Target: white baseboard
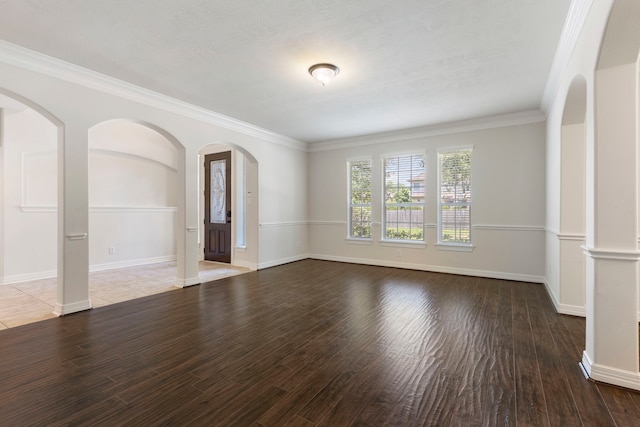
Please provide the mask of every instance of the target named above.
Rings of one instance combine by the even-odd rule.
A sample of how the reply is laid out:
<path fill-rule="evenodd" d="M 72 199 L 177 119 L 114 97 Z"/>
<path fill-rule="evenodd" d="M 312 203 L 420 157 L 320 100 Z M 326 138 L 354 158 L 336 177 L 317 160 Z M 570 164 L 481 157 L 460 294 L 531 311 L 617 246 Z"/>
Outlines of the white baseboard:
<path fill-rule="evenodd" d="M 261 263 L 258 264 L 258 269 L 263 269 L 272 267 L 289 263 L 306 259 L 314 257 L 308 254 L 297 255 L 292 257 L 277 259 L 279 260 L 274 260 Z"/>
<path fill-rule="evenodd" d="M 235 260 L 232 265 L 235 266 L 240 267 L 247 268 L 253 271 L 257 270 L 258 269 L 258 265 L 257 264 L 252 262 L 239 260 Z"/>
<path fill-rule="evenodd" d="M 555 295 L 551 290 L 548 282 L 545 277 L 544 283 L 545 289 L 547 293 L 551 300 L 555 310 L 559 313 L 560 311 L 560 304 Z"/>
<path fill-rule="evenodd" d="M 48 270 L 50 271 L 45 271 L 33 273 L 21 274 L 9 276 L 5 276 L 2 281 L 2 285 L 6 285 L 31 281 L 45 279 L 54 278 L 58 275 L 56 270 Z"/>
<path fill-rule="evenodd" d="M 589 378 L 590 377 L 592 368 L 592 363 L 586 351 L 583 351 L 582 358 L 580 363 L 583 370 L 586 374 Z"/>
<path fill-rule="evenodd" d="M 53 313 L 58 316 L 61 316 L 91 309 L 92 307 L 90 299 L 86 300 L 67 304 L 55 304 Z"/>
<path fill-rule="evenodd" d="M 169 255 L 165 256 L 130 260 L 128 260 L 117 262 L 90 265 L 89 270 L 90 272 L 94 272 L 122 268 L 131 267 L 157 263 L 166 262 L 176 261 L 177 257 L 176 255 Z"/>
<path fill-rule="evenodd" d="M 539 283 L 545 283 L 543 276 L 530 275 L 483 270 L 467 269 L 463 268 L 411 263 L 404 263 L 387 260 L 380 260 L 342 257 L 336 256 L 317 254 L 310 254 L 308 257 L 313 259 L 351 263 L 369 265 L 407 269 L 443 273 L 508 280 L 517 281 Z"/>
<path fill-rule="evenodd" d="M 198 277 L 192 277 L 194 278 L 182 279 L 176 279 L 176 283 L 175 286 L 181 288 L 183 288 L 191 286 L 198 285 L 202 283 L 201 279 Z"/>
<path fill-rule="evenodd" d="M 119 262 L 91 265 L 88 271 L 93 272 L 144 265 L 165 262 L 176 261 L 176 255 L 165 256 L 148 258 L 123 261 Z M 31 281 L 53 278 L 57 277 L 57 270 L 45 271 L 7 276 L 2 279 L 2 284 L 6 285 Z"/>
<path fill-rule="evenodd" d="M 579 306 L 564 304 L 560 304 L 559 308 L 557 308 L 557 313 L 568 315 L 582 317 L 586 317 L 586 308 L 583 306 Z"/>
<path fill-rule="evenodd" d="M 626 371 L 598 364 L 592 362 L 585 350 L 584 352 L 581 363 L 584 369 L 591 379 L 595 381 L 611 384 L 635 390 L 640 390 L 640 372 Z"/>
<path fill-rule="evenodd" d="M 555 295 L 550 288 L 547 280 L 545 280 L 544 283 L 546 291 L 550 298 L 555 309 L 557 313 L 562 314 L 581 317 L 586 317 L 586 308 L 583 306 L 578 306 L 560 303 L 557 299 Z"/>

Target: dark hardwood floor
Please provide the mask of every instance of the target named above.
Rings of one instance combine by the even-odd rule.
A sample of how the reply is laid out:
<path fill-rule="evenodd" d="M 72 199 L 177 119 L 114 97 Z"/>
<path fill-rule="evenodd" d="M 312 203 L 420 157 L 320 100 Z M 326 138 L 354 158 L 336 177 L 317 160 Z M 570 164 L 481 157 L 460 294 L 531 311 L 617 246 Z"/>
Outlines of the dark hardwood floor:
<path fill-rule="evenodd" d="M 640 393 L 585 381 L 578 366 L 584 344 L 584 320 L 556 314 L 542 285 L 376 267 L 307 260 L 185 289 L 169 292 L 46 321 L 0 331 L 0 426 L 53 425 L 110 425 L 365 426 L 409 426 L 538 425 L 565 426 L 640 426 Z"/>

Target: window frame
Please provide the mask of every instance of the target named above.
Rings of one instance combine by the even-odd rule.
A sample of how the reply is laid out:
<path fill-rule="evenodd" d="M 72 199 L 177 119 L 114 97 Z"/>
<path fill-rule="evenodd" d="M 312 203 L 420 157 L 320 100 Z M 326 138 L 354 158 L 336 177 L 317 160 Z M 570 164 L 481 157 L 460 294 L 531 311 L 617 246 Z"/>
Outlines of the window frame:
<path fill-rule="evenodd" d="M 437 235 L 437 242 L 436 246 L 440 249 L 445 250 L 450 250 L 469 251 L 473 250 L 471 211 L 473 204 L 473 152 L 474 148 L 471 144 L 470 146 L 465 146 L 445 147 L 437 149 Z M 470 155 L 470 173 L 469 198 L 467 202 L 461 202 L 443 203 L 442 198 L 442 155 L 461 152 L 468 151 Z M 468 228 L 469 238 L 469 242 L 455 241 L 442 241 L 442 235 L 443 231 L 442 214 L 442 206 L 448 206 L 459 207 L 466 206 L 469 213 Z"/>
<path fill-rule="evenodd" d="M 381 224 L 381 243 L 386 244 L 401 244 L 422 245 L 426 245 L 426 229 L 425 224 L 427 191 L 426 186 L 427 160 L 427 156 L 425 151 L 410 151 L 412 152 L 389 153 L 382 155 L 380 163 L 381 167 L 381 183 L 382 187 L 381 202 L 382 213 Z M 386 160 L 392 158 L 408 157 L 409 156 L 422 156 L 423 166 L 422 174 L 424 175 L 422 183 L 423 194 L 421 202 L 395 203 L 390 204 L 399 207 L 421 207 L 423 217 L 420 226 L 422 233 L 422 239 L 413 239 L 391 238 L 387 237 L 387 213 L 386 190 Z M 411 194 L 413 189 L 411 184 L 408 188 Z"/>
<path fill-rule="evenodd" d="M 348 158 L 346 163 L 347 165 L 347 235 L 346 239 L 355 242 L 371 242 L 373 235 L 373 214 L 372 210 L 373 206 L 372 200 L 373 188 L 373 158 L 369 156 L 367 157 Z M 368 205 L 360 203 L 356 204 L 352 203 L 353 186 L 352 173 L 353 172 L 352 165 L 357 162 L 369 162 L 370 169 L 369 184 L 370 197 Z M 370 233 L 369 237 L 355 236 L 353 234 L 353 221 L 352 210 L 354 206 L 359 207 L 368 207 L 370 212 L 369 225 Z"/>

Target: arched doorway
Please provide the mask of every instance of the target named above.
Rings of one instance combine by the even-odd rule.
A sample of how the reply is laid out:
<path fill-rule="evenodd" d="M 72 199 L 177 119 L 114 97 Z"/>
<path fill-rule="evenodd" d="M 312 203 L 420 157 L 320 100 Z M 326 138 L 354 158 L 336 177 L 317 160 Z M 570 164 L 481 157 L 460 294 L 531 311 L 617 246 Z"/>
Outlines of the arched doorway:
<path fill-rule="evenodd" d="M 220 143 L 212 143 L 203 147 L 198 151 L 199 189 L 199 224 L 204 224 L 206 204 L 205 189 L 205 157 L 216 153 L 231 152 L 232 173 L 230 189 L 231 193 L 231 257 L 230 264 L 236 266 L 257 269 L 258 263 L 258 163 L 254 156 L 244 148 L 234 144 Z M 200 260 L 204 259 L 204 251 L 206 243 L 205 226 L 199 232 Z"/>
<path fill-rule="evenodd" d="M 11 327 L 24 323 L 24 319 L 28 318 L 34 321 L 52 317 L 61 281 L 57 280 L 59 259 L 58 182 L 58 159 L 59 147 L 63 142 L 61 135 L 62 123 L 50 113 L 31 101 L 12 92 L 0 88 L 0 283 L 14 285 L 4 287 L 0 304 L 4 310 L 0 325 Z M 18 286 L 22 287 L 15 296 L 10 295 Z M 38 293 L 38 298 L 34 298 L 34 293 Z"/>
<path fill-rule="evenodd" d="M 159 289 L 152 288 L 143 280 L 122 280 L 118 283 L 108 279 L 110 275 L 94 273 L 102 271 L 170 262 L 177 259 L 177 244 L 179 196 L 179 175 L 181 146 L 175 139 L 154 126 L 127 120 L 111 120 L 92 127 L 88 135 L 89 151 L 89 237 L 90 288 L 93 307 L 147 295 L 151 292 L 171 289 L 176 278 Z M 120 270 L 117 277 L 128 277 L 124 273 Z"/>

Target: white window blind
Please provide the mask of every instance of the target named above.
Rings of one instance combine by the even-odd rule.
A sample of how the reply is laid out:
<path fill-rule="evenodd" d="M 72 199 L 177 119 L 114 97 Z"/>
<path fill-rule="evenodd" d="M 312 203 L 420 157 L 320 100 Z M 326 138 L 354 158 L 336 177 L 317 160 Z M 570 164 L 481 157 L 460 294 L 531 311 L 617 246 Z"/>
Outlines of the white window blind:
<path fill-rule="evenodd" d="M 349 173 L 349 237 L 356 238 L 371 238 L 371 189 L 372 163 L 371 159 L 348 161 Z"/>
<path fill-rule="evenodd" d="M 438 212 L 438 223 L 439 243 L 448 244 L 471 244 L 471 158 L 472 150 L 468 148 L 438 152 L 439 176 L 438 189 L 439 193 L 438 200 L 439 207 Z"/>
<path fill-rule="evenodd" d="M 424 211 L 425 189 L 425 156 L 420 154 L 409 155 L 389 156 L 384 158 L 384 193 L 383 238 L 390 240 L 411 240 L 424 241 Z"/>

